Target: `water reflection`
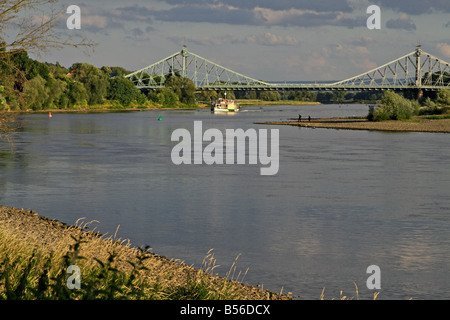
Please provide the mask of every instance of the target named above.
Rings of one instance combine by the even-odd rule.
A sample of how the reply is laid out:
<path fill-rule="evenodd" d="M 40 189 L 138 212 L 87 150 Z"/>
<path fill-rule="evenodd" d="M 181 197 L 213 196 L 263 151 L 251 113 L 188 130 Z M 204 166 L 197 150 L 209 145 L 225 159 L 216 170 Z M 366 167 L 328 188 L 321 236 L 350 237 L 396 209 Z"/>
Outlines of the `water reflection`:
<path fill-rule="evenodd" d="M 280 169 L 277 176 L 259 176 L 259 166 L 175 166 L 170 162 L 171 134 L 177 127 L 193 130 L 193 120 L 202 120 L 204 129 L 263 128 L 252 123 L 298 117 L 299 113 L 313 117 L 359 115 L 367 114 L 366 106 L 349 106 L 253 107 L 232 117 L 219 117 L 207 111 L 169 111 L 101 114 L 57 114 L 50 120 L 44 115 L 24 115 L 24 129 L 16 138 L 16 152 L 12 154 L 2 146 L 0 160 L 0 204 L 28 208 L 71 224 L 81 217 L 101 221 L 99 231 L 113 233 L 120 223 L 119 236 L 129 238 L 137 245 L 151 245 L 156 252 L 199 266 L 207 251 L 214 247 L 217 259 L 225 272 L 239 253 L 238 267 L 250 269 L 245 279 L 251 284 L 262 283 L 266 289 L 290 291 L 304 298 L 318 299 L 324 286 L 328 297 L 338 297 L 341 289 L 349 296 L 355 291 L 353 282 L 357 283 L 362 297 L 372 294 L 365 288 L 366 268 L 374 263 L 382 269 L 382 298 L 449 298 L 449 207 L 448 180 L 450 172 L 448 136 L 443 134 L 391 133 L 300 128 L 276 126 L 280 131 Z M 156 121 L 161 113 L 162 121 Z"/>

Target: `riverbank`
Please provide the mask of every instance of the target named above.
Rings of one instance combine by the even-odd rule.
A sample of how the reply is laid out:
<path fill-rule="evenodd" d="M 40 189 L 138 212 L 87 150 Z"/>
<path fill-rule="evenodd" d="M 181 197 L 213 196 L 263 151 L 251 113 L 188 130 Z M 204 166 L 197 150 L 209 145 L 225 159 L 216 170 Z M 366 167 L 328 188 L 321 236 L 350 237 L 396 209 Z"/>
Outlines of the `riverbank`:
<path fill-rule="evenodd" d="M 0 114 L 48 114 L 49 112 L 57 114 L 58 113 L 86 113 L 119 112 L 147 111 L 152 110 L 187 110 L 206 109 L 210 109 L 209 105 L 200 104 L 197 106 L 189 106 L 167 107 L 159 106 L 155 105 L 149 106 L 122 107 L 112 106 L 97 105 L 88 107 L 82 107 L 67 109 L 56 109 L 34 110 L 29 109 L 27 110 L 22 110 L 0 111 Z"/>
<path fill-rule="evenodd" d="M 319 105 L 322 103 L 318 102 L 299 101 L 293 100 L 283 100 L 271 101 L 267 101 L 256 99 L 236 99 L 235 101 L 241 106 L 269 106 L 290 105 Z"/>
<path fill-rule="evenodd" d="M 241 283 L 239 277 L 233 280 L 229 274 L 226 278 L 214 274 L 215 260 L 211 252 L 206 256 L 202 267 L 197 269 L 177 260 L 170 260 L 165 257 L 133 247 L 128 240 L 118 239 L 114 236 L 102 235 L 91 229 L 93 222 L 87 222 L 82 219 L 72 226 L 39 215 L 35 211 L 0 206 L 0 299 L 16 298 L 33 300 L 41 298 L 98 299 L 118 298 L 125 299 L 153 299 L 174 300 L 191 299 L 283 300 L 290 300 L 291 296 L 277 294 Z M 66 281 L 70 274 L 66 274 L 66 268 L 69 264 L 79 266 L 81 270 L 81 290 L 67 290 Z M 22 296 L 17 296 L 19 290 Z"/>
<path fill-rule="evenodd" d="M 418 116 L 408 120 L 392 120 L 375 122 L 373 121 L 368 121 L 365 117 L 355 118 L 357 117 L 347 118 L 327 118 L 311 119 L 311 121 L 304 119 L 300 122 L 296 119 L 292 119 L 285 121 L 275 121 L 260 123 L 258 124 L 281 125 L 287 125 L 311 128 L 343 129 L 350 130 L 371 130 L 380 131 L 403 132 L 423 132 L 446 133 L 450 133 L 450 119 L 445 117 L 440 119 L 427 116 Z"/>
<path fill-rule="evenodd" d="M 105 103 L 105 104 L 86 106 L 76 106 L 72 108 L 64 109 L 52 109 L 34 110 L 30 109 L 26 110 L 0 110 L 0 114 L 27 114 L 34 113 L 32 114 L 58 113 L 90 113 L 113 112 L 129 112 L 136 111 L 159 110 L 186 110 L 207 109 L 211 109 L 210 105 L 206 103 L 198 103 L 196 106 L 182 105 L 171 107 L 167 107 L 154 103 L 142 106 L 135 105 L 130 107 L 126 107 L 115 104 Z M 256 99 L 252 100 L 242 99 L 235 100 L 241 106 L 269 106 L 292 105 L 320 105 L 320 102 L 310 102 L 289 100 L 269 101 L 265 101 Z"/>

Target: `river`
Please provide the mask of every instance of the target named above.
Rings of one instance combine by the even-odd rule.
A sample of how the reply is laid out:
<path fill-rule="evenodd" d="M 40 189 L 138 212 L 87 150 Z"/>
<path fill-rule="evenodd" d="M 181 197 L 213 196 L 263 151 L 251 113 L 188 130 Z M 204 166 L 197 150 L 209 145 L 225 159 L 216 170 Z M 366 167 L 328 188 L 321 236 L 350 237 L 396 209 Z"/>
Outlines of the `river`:
<path fill-rule="evenodd" d="M 31 209 L 42 215 L 71 224 L 83 216 L 86 221 L 97 220 L 96 229 L 103 233 L 114 234 L 119 226 L 117 235 L 132 242 L 135 246 L 149 245 L 155 253 L 199 267 L 208 251 L 214 249 L 218 274 L 225 275 L 237 257 L 235 277 L 248 269 L 243 282 L 278 292 L 291 292 L 297 299 L 319 299 L 324 288 L 325 299 L 339 298 L 341 293 L 348 297 L 370 299 L 375 291 L 380 291 L 378 299 L 450 299 L 450 160 L 449 135 L 433 133 L 399 133 L 302 128 L 289 126 L 258 125 L 254 122 L 285 120 L 291 118 L 357 116 L 367 115 L 367 105 L 315 105 L 298 106 L 245 107 L 236 115 L 213 115 L 207 110 L 177 110 L 74 114 L 53 114 L 52 119 L 44 114 L 22 115 L 23 129 L 14 136 L 14 151 L 5 143 L 0 144 L 0 205 Z M 279 172 L 272 176 L 260 176 L 260 165 L 174 165 L 171 159 L 171 150 L 178 143 L 170 141 L 172 132 L 181 127 L 193 132 L 194 121 L 201 121 L 204 129 L 279 129 Z M 371 275 L 366 269 L 373 264 L 380 268 L 381 290 L 370 290 L 365 283 Z"/>

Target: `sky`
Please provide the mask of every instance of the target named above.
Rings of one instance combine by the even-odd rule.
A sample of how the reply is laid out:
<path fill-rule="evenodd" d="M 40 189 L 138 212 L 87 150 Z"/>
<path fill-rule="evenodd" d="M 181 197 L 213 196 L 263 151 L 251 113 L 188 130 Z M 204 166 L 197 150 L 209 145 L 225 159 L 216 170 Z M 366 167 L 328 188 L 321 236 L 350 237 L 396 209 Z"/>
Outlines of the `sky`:
<path fill-rule="evenodd" d="M 76 39 L 87 38 L 98 44 L 93 52 L 88 55 L 76 48 L 54 49 L 38 60 L 52 62 L 58 62 L 67 67 L 76 62 L 87 62 L 98 66 L 120 66 L 131 71 L 143 68 L 181 50 L 183 45 L 187 45 L 188 50 L 228 68 L 254 78 L 266 81 L 319 81 L 342 80 L 369 70 L 413 51 L 418 43 L 422 49 L 446 61 L 450 61 L 450 0 L 372 0 L 368 1 L 344 0 L 148 0 L 59 0 L 61 6 L 78 5 L 81 9 L 81 30 L 69 30 L 64 22 L 57 28 L 60 35 L 72 35 Z M 366 22 L 370 15 L 366 9 L 371 5 L 379 5 L 381 12 L 381 29 L 369 29 Z"/>

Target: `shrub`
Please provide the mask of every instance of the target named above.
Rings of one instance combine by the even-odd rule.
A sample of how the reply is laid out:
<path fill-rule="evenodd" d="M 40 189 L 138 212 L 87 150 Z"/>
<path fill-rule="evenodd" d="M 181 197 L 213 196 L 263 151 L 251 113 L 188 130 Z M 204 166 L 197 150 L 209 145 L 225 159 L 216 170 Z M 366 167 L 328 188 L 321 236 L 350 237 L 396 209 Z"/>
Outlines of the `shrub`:
<path fill-rule="evenodd" d="M 424 108 L 421 110 L 420 114 L 429 115 L 439 114 L 442 112 L 438 105 L 428 97 L 427 97 L 423 103 Z"/>
<path fill-rule="evenodd" d="M 436 101 L 438 105 L 445 106 L 449 106 L 450 104 L 450 90 L 448 89 L 442 89 L 437 93 L 437 97 Z"/>
<path fill-rule="evenodd" d="M 407 99 L 402 96 L 390 91 L 386 91 L 384 94 L 380 104 L 378 108 L 370 110 L 369 111 L 368 119 L 373 121 L 394 120 L 403 120 L 411 118 L 413 115 L 418 114 L 419 108 L 419 103 L 416 101 L 412 101 Z"/>

